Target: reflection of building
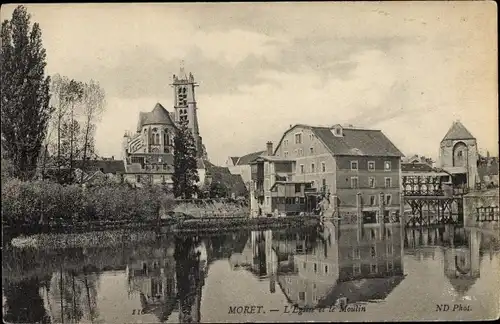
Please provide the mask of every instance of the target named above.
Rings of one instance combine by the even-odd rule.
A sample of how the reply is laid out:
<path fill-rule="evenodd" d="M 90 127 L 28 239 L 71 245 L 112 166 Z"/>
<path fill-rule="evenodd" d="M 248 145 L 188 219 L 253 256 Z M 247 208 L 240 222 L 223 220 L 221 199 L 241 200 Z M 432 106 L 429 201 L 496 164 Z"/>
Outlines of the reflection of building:
<path fill-rule="evenodd" d="M 379 226 L 364 226 L 360 233 L 360 229 L 349 227 L 341 228 L 335 237 L 331 237 L 316 246 L 313 252 L 293 257 L 293 266 L 294 270 L 289 273 L 280 273 L 279 282 L 283 291 L 291 303 L 296 304 L 301 307 L 325 307 L 335 305 L 340 299 L 349 303 L 364 302 L 377 299 L 384 299 L 404 278 L 402 258 L 402 244 L 401 227 L 397 225 L 383 227 Z"/>
<path fill-rule="evenodd" d="M 317 193 L 326 195 L 330 201 L 337 200 L 336 209 L 348 213 L 357 211 L 356 198 L 359 192 L 362 196 L 362 211 L 377 213 L 378 209 L 378 200 L 383 192 L 383 203 L 388 211 L 399 211 L 400 175 L 400 159 L 403 155 L 385 135 L 379 130 L 360 129 L 350 126 L 337 125 L 330 127 L 317 127 L 298 124 L 292 127 L 285 132 L 273 153 L 272 158 L 291 162 L 291 173 L 287 165 L 285 180 L 271 167 L 266 169 L 266 162 L 256 168 L 252 173 L 252 179 L 255 183 L 254 194 L 260 205 L 263 204 L 265 208 L 271 209 L 271 200 L 270 189 L 276 181 L 308 182 L 316 189 Z M 268 184 L 264 183 L 269 177 Z"/>
<path fill-rule="evenodd" d="M 153 251 L 151 257 L 146 260 L 138 260 L 129 264 L 127 268 L 129 295 L 132 298 L 139 294 L 142 309 L 146 312 L 153 312 L 161 318 L 168 317 L 177 306 L 176 299 L 177 288 L 176 277 L 175 261 L 172 248 L 168 249 L 159 248 Z"/>
<path fill-rule="evenodd" d="M 454 185 L 461 185 L 466 186 L 472 189 L 475 187 L 476 183 L 480 181 L 477 168 L 478 154 L 477 143 L 475 138 L 465 127 L 460 121 L 455 121 L 450 128 L 442 140 L 440 146 L 440 153 L 439 157 L 440 163 L 440 167 L 453 175 L 452 180 Z"/>
<path fill-rule="evenodd" d="M 202 161 L 207 159 L 206 151 L 199 133 L 195 89 L 196 84 L 192 75 L 186 76 L 182 68 L 179 76 L 173 75 L 174 103 L 174 112 L 170 113 L 158 102 L 151 112 L 140 112 L 136 134 L 125 133 L 123 140 L 123 155 L 126 171 L 126 178 L 128 182 L 139 184 L 147 183 L 162 184 L 171 184 L 173 171 L 174 138 L 180 121 L 187 121 L 194 138 L 198 156 L 198 173 L 200 177 L 200 185 L 204 182 L 205 168 Z"/>
<path fill-rule="evenodd" d="M 450 236 L 449 240 L 452 246 L 444 248 L 444 273 L 457 293 L 463 295 L 466 293 L 480 276 L 480 255 L 481 233 L 478 229 L 474 228 L 467 230 L 465 237 L 467 241 L 467 246 L 455 246 L 455 228 L 449 230 Z"/>

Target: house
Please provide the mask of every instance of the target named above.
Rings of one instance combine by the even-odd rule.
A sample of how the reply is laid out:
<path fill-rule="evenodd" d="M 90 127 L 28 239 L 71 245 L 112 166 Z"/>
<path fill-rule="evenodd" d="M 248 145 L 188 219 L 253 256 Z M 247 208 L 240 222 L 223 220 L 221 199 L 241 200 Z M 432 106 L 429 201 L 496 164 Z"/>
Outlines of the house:
<path fill-rule="evenodd" d="M 480 182 L 477 163 L 479 157 L 476 138 L 470 133 L 460 121 L 455 121 L 450 128 L 440 143 L 439 167 L 452 174 L 452 181 L 454 186 L 474 189 L 476 184 Z"/>
<path fill-rule="evenodd" d="M 76 183 L 83 183 L 87 184 L 102 181 L 113 181 L 119 183 L 125 181 L 125 168 L 123 160 L 115 160 L 113 156 L 110 158 L 100 158 L 96 160 L 77 160 L 73 161 L 72 177 Z M 66 177 L 70 173 L 70 168 L 66 166 L 59 168 L 56 166 L 54 161 L 50 161 L 46 166 L 44 172 L 44 178 L 49 178 L 54 179 L 58 177 Z"/>
<path fill-rule="evenodd" d="M 405 194 L 425 195 L 430 194 L 437 195 L 442 194 L 441 190 L 444 190 L 447 186 L 451 185 L 451 174 L 442 169 L 435 168 L 427 163 L 413 160 L 414 161 L 408 163 L 402 162 L 401 165 L 401 188 Z"/>
<path fill-rule="evenodd" d="M 243 181 L 241 176 L 237 174 L 232 174 L 227 167 L 223 167 L 217 166 L 207 161 L 204 161 L 206 168 L 206 174 L 204 182 L 204 191 L 210 191 L 210 186 L 214 183 L 218 183 L 228 190 L 227 195 L 229 196 L 226 198 L 246 198 L 248 194 L 248 191 Z"/>
<path fill-rule="evenodd" d="M 479 178 L 481 183 L 487 187 L 498 187 L 499 183 L 499 166 L 498 157 L 488 157 L 478 161 L 478 172 Z"/>
<path fill-rule="evenodd" d="M 336 211 L 346 215 L 357 212 L 357 202 L 358 192 L 361 196 L 362 210 L 363 214 L 377 214 L 383 204 L 386 213 L 395 213 L 399 211 L 400 199 L 400 160 L 403 155 L 385 135 L 379 130 L 364 129 L 347 126 L 335 125 L 331 127 L 325 127 L 297 124 L 286 131 L 279 142 L 271 157 L 266 157 L 266 161 L 256 166 L 252 174 L 253 188 L 252 213 L 257 214 L 260 208 L 265 213 L 272 213 L 271 189 L 276 181 L 284 181 L 282 177 L 286 175 L 286 181 L 307 182 L 316 190 L 318 196 L 322 196 L 326 198 Z M 268 143 L 268 148 L 272 147 L 272 143 Z M 379 201 L 381 196 L 383 201 Z"/>
<path fill-rule="evenodd" d="M 226 167 L 228 167 L 230 172 L 235 175 L 240 175 L 248 190 L 250 190 L 251 172 L 251 168 L 250 164 L 254 159 L 263 154 L 267 151 L 258 151 L 251 153 L 247 154 L 241 157 L 229 157 L 226 162 Z"/>

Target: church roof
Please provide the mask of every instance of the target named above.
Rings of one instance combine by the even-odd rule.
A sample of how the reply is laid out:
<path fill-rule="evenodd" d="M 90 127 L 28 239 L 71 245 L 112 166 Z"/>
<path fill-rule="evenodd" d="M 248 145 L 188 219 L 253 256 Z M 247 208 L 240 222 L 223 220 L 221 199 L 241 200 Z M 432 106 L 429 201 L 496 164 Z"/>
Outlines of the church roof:
<path fill-rule="evenodd" d="M 475 139 L 474 137 L 465 127 L 460 121 L 455 121 L 450 128 L 444 137 L 442 141 L 449 140 L 460 140 L 471 139 Z"/>
<path fill-rule="evenodd" d="M 154 108 L 151 112 L 140 112 L 138 124 L 137 129 L 139 133 L 144 125 L 151 125 L 155 124 L 160 125 L 170 125 L 174 126 L 175 125 L 172 120 L 169 112 L 159 103 L 157 103 Z"/>

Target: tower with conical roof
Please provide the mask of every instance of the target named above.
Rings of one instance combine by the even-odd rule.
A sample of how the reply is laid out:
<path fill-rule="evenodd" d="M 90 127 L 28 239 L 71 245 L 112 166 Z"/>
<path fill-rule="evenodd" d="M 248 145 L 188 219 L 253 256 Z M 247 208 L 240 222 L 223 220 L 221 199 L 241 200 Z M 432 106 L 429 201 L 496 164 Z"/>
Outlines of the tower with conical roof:
<path fill-rule="evenodd" d="M 202 141 L 202 137 L 200 136 L 197 112 L 197 105 L 195 95 L 195 88 L 199 85 L 195 82 L 193 74 L 186 75 L 182 62 L 181 65 L 179 75 L 173 75 L 173 82 L 171 85 L 174 91 L 174 110 L 175 122 L 178 123 L 182 121 L 188 121 L 188 126 L 192 132 L 196 145 L 198 157 L 206 159 L 206 151 Z"/>
<path fill-rule="evenodd" d="M 454 184 L 458 185 L 462 184 L 467 186 L 472 189 L 474 188 L 479 179 L 477 167 L 478 153 L 476 138 L 469 132 L 461 122 L 457 120 L 452 125 L 440 143 L 440 151 L 439 158 L 441 167 L 453 175 Z"/>

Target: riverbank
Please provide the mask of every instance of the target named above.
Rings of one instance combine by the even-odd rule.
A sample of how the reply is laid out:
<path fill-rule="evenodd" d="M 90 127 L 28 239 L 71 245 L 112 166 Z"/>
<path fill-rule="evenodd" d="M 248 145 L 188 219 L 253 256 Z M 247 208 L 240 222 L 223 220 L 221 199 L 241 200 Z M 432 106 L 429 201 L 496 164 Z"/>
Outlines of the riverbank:
<path fill-rule="evenodd" d="M 9 242 L 16 248 L 36 248 L 40 247 L 51 248 L 78 247 L 94 247 L 112 245 L 116 242 L 123 242 L 123 240 L 134 242 L 153 241 L 160 235 L 176 235 L 193 233 L 197 234 L 233 232 L 245 230 L 260 230 L 314 227 L 319 225 L 319 217 L 292 216 L 284 218 L 256 218 L 238 217 L 216 218 L 196 218 L 183 220 L 179 219 L 162 219 L 160 224 L 153 222 L 132 224 L 109 224 L 105 227 L 97 227 L 95 223 L 91 227 L 79 226 L 65 226 L 49 229 L 44 233 L 34 233 L 27 235 L 21 235 L 7 236 Z"/>

